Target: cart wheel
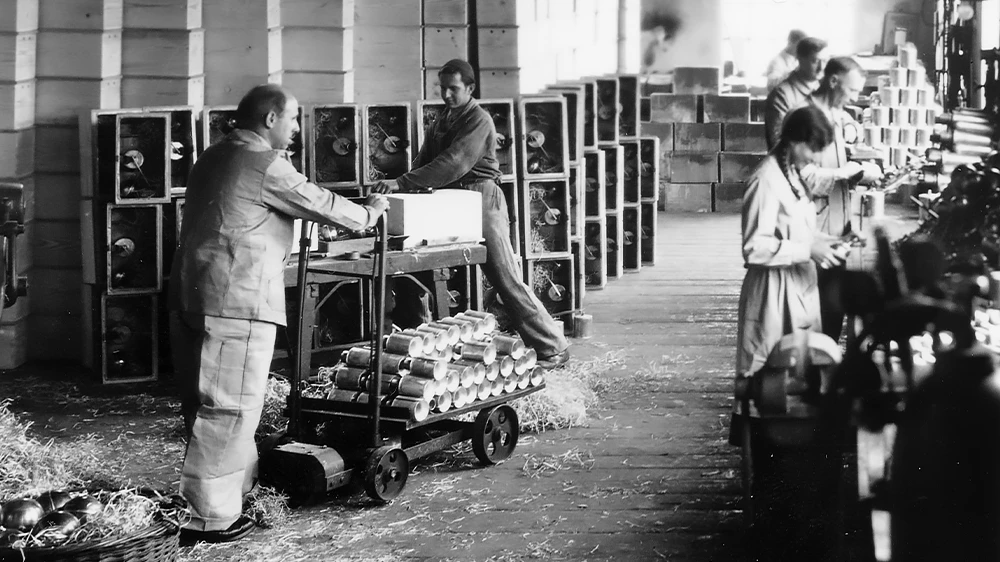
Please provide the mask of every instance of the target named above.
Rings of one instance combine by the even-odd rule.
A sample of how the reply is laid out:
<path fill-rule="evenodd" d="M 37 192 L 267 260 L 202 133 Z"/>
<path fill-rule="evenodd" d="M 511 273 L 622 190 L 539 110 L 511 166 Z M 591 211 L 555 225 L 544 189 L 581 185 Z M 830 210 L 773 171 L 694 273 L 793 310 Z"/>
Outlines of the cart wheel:
<path fill-rule="evenodd" d="M 507 405 L 500 405 L 490 409 L 480 410 L 474 423 L 472 443 L 473 452 L 483 465 L 493 465 L 510 457 L 517 443 L 519 434 L 519 424 L 517 415 L 514 409 Z"/>
<path fill-rule="evenodd" d="M 407 456 L 403 450 L 394 446 L 382 446 L 372 451 L 367 458 L 364 473 L 364 486 L 369 497 L 384 503 L 390 501 L 399 495 L 403 489 L 408 476 L 409 464 Z"/>

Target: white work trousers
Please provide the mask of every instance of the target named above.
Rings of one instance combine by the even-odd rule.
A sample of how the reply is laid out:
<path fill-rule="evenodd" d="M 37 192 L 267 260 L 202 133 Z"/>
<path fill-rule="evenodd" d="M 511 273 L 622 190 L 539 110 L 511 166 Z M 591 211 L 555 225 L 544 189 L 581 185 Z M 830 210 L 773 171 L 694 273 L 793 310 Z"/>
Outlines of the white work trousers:
<path fill-rule="evenodd" d="M 241 516 L 243 495 L 250 491 L 256 473 L 257 452 L 254 436 L 262 412 L 269 368 L 273 353 L 277 326 L 273 323 L 173 312 L 170 319 L 170 332 L 175 371 L 181 390 L 182 406 L 188 437 L 180 484 L 180 493 L 190 504 L 192 519 L 187 528 L 203 531 L 225 530 Z"/>

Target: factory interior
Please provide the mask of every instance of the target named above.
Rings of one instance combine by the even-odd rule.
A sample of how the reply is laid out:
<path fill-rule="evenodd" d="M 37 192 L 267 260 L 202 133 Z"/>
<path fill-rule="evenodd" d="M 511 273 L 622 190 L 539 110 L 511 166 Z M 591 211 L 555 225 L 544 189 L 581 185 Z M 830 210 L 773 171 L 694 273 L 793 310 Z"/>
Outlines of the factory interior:
<path fill-rule="evenodd" d="M 928 560 L 1000 560 L 1000 449 L 988 452 L 1000 413 L 1000 0 L 0 0 L 0 562 L 65 561 L 736 561 L 911 562 Z"/>

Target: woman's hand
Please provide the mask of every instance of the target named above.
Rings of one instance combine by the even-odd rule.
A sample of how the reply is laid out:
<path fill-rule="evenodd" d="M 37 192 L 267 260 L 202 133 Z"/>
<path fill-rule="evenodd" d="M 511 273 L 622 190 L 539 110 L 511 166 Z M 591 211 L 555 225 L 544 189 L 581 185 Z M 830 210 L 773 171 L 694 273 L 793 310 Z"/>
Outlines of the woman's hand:
<path fill-rule="evenodd" d="M 834 243 L 828 240 L 816 238 L 812 244 L 811 249 L 811 258 L 821 269 L 828 269 L 843 264 L 846 259 L 849 249 L 840 244 Z"/>

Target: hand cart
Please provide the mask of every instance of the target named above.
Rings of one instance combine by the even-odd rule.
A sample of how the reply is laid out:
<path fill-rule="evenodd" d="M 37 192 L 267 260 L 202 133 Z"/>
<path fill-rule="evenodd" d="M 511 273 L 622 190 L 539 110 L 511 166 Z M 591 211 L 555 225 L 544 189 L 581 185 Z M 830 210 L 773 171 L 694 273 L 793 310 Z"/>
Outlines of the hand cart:
<path fill-rule="evenodd" d="M 482 465 L 493 465 L 510 457 L 518 441 L 519 422 L 515 411 L 507 402 L 543 389 L 545 383 L 470 404 L 444 413 L 433 413 L 419 422 L 413 421 L 407 409 L 387 405 L 395 396 L 381 396 L 383 324 L 388 243 L 384 216 L 379 221 L 376 229 L 373 313 L 370 317 L 373 346 L 368 400 L 348 402 L 304 397 L 302 393 L 303 371 L 309 364 L 302 361 L 303 345 L 296 346 L 290 380 L 291 388 L 287 403 L 288 430 L 270 436 L 261 443 L 260 482 L 288 493 L 297 503 L 319 500 L 328 492 L 347 485 L 359 477 L 368 495 L 376 501 L 387 502 L 399 495 L 405 486 L 411 461 L 470 439 L 473 451 Z M 310 223 L 304 221 L 301 235 L 298 274 L 299 302 L 305 301 Z M 459 421 L 457 417 L 477 411 L 475 422 Z M 312 329 L 299 314 L 298 333 Z"/>

